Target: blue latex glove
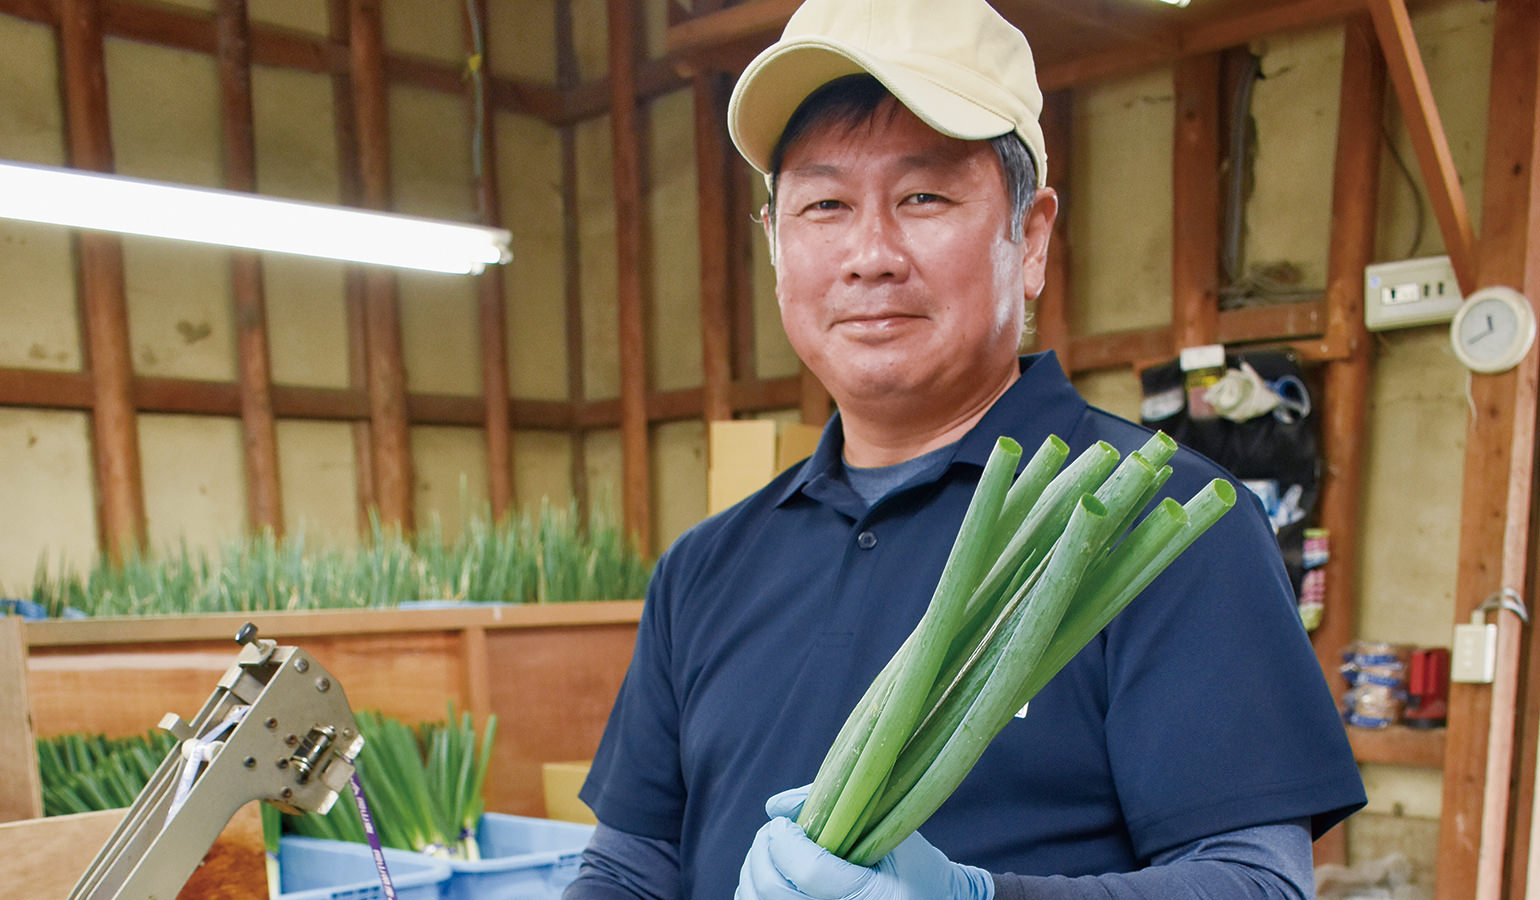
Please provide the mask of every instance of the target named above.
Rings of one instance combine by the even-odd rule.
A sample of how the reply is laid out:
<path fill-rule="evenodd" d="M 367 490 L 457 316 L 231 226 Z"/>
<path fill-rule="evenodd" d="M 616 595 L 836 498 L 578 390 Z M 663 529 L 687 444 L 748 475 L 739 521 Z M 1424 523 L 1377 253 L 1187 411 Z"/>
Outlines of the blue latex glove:
<path fill-rule="evenodd" d="M 775 795 L 765 805 L 771 820 L 758 831 L 741 869 L 735 900 L 896 900 L 993 900 L 994 886 L 991 876 L 982 869 L 953 863 L 916 832 L 872 868 L 859 867 L 843 860 L 814 843 L 790 817 L 795 814 L 808 793 L 805 787 Z"/>

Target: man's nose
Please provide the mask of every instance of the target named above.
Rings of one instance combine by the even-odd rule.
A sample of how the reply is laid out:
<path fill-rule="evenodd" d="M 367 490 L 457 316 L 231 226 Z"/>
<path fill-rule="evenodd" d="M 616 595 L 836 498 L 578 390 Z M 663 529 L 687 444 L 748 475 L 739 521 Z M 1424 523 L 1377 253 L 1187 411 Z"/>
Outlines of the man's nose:
<path fill-rule="evenodd" d="M 901 280 L 907 276 L 910 264 L 908 248 L 900 225 L 889 211 L 868 209 L 858 214 L 849 239 L 846 271 L 848 280 L 859 281 Z"/>

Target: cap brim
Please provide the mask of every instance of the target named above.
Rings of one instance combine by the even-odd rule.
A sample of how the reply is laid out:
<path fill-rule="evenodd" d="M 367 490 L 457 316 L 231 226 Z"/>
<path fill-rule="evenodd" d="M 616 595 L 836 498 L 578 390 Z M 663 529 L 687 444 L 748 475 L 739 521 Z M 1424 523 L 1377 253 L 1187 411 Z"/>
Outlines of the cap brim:
<path fill-rule="evenodd" d="M 744 158 L 760 172 L 769 174 L 771 154 L 792 114 L 813 91 L 838 77 L 869 72 L 920 119 L 939 132 L 964 140 L 986 139 L 1014 131 L 1014 122 L 904 67 L 871 58 L 848 47 L 816 39 L 803 39 L 774 47 L 752 61 L 737 82 L 730 101 L 728 119 L 730 136 Z"/>

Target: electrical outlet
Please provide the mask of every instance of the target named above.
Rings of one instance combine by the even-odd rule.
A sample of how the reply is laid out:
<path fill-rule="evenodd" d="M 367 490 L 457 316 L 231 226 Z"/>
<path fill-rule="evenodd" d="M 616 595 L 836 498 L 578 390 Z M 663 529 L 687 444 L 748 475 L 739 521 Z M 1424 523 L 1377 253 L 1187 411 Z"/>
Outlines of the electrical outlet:
<path fill-rule="evenodd" d="M 1372 331 L 1449 321 L 1463 301 L 1456 276 L 1448 256 L 1437 256 L 1370 265 L 1365 268 L 1365 325 Z"/>
<path fill-rule="evenodd" d="M 1495 624 L 1472 623 L 1455 625 L 1451 654 L 1450 681 L 1468 683 L 1491 683 L 1495 680 L 1498 629 Z"/>

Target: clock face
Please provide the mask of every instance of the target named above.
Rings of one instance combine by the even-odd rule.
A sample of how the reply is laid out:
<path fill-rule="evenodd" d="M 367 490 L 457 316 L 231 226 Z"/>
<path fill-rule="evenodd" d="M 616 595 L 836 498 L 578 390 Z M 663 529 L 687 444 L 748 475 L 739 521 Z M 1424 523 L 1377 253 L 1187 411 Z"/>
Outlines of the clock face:
<path fill-rule="evenodd" d="M 1465 365 L 1475 371 L 1487 373 L 1501 371 L 1516 365 L 1527 352 L 1535 337 L 1535 323 L 1533 313 L 1527 300 L 1515 291 L 1506 288 L 1492 287 L 1474 293 L 1460 309 L 1451 325 L 1451 338 L 1455 353 Z"/>

